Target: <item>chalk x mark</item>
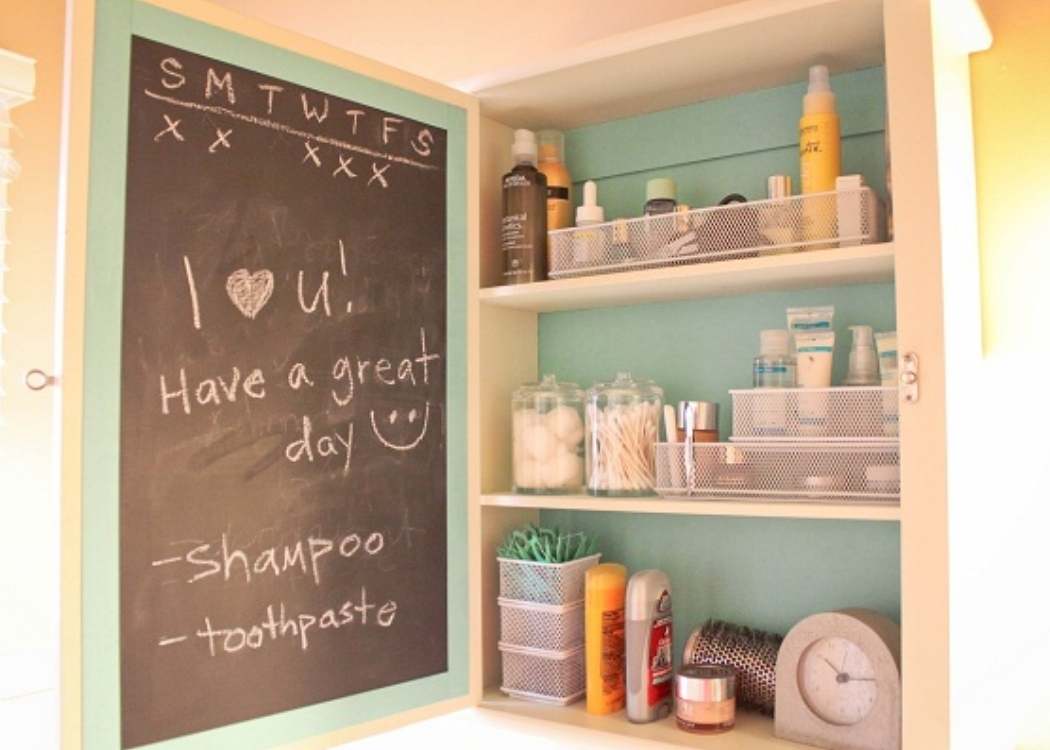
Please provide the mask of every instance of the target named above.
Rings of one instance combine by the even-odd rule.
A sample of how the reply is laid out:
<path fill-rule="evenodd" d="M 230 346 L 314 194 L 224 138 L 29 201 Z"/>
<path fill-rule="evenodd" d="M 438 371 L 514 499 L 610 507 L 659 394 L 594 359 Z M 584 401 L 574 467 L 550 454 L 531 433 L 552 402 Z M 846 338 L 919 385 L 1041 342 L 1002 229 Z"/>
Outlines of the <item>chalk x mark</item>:
<path fill-rule="evenodd" d="M 159 132 L 154 137 L 154 141 L 158 143 L 163 136 L 170 132 L 176 140 L 181 142 L 186 140 L 177 129 L 181 122 L 181 119 L 174 120 L 166 114 L 163 114 L 163 118 L 167 124 L 166 128 Z"/>
<path fill-rule="evenodd" d="M 231 145 L 228 138 L 233 132 L 232 128 L 225 130 L 216 127 L 216 139 L 208 149 L 209 153 L 215 153 L 220 145 L 225 147 L 226 149 L 230 149 Z"/>
<path fill-rule="evenodd" d="M 344 157 L 342 154 L 338 154 L 339 166 L 332 172 L 332 177 L 335 177 L 341 173 L 343 173 L 350 179 L 357 177 L 357 174 L 350 170 L 349 166 L 352 161 L 353 156 Z"/>
<path fill-rule="evenodd" d="M 321 161 L 318 155 L 319 147 L 315 147 L 308 140 L 303 142 L 307 152 L 302 161 L 303 164 L 308 160 L 312 160 L 316 166 L 321 167 Z"/>
<path fill-rule="evenodd" d="M 237 112 L 226 107 L 215 105 L 207 105 L 182 100 L 147 90 L 143 92 L 151 98 L 176 106 L 228 117 L 302 138 L 311 140 L 369 156 L 389 162 L 403 164 L 425 170 L 437 170 L 438 166 L 413 159 L 372 149 L 335 138 L 311 133 L 262 117 Z"/>

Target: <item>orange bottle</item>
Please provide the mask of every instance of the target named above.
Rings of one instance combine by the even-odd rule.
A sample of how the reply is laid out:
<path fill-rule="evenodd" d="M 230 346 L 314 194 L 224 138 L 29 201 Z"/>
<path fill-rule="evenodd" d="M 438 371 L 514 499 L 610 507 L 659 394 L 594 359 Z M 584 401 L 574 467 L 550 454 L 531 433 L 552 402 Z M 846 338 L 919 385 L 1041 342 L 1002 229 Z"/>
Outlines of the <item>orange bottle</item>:
<path fill-rule="evenodd" d="M 591 714 L 607 714 L 621 710 L 625 704 L 625 598 L 627 571 L 625 566 L 615 563 L 603 563 L 588 569 L 585 575 L 585 640 L 586 708 Z"/>
<path fill-rule="evenodd" d="M 564 163 L 564 136 L 561 132 L 553 130 L 543 130 L 538 132 L 538 169 L 547 177 L 547 231 L 567 228 L 572 226 L 571 177 Z"/>

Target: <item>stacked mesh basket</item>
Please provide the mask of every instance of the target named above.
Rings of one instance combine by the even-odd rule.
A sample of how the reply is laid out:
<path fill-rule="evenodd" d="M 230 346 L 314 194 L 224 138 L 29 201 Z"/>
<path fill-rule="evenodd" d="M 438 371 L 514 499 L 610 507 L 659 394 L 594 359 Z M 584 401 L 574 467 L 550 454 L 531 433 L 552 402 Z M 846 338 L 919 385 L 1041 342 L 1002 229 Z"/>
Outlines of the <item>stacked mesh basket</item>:
<path fill-rule="evenodd" d="M 900 495 L 898 420 L 898 389 L 874 386 L 809 389 L 758 389 L 730 391 L 733 399 L 733 435 L 728 443 L 661 443 L 656 446 L 657 493 L 670 498 L 712 498 L 773 501 L 877 502 L 898 503 Z"/>
<path fill-rule="evenodd" d="M 700 263 L 880 242 L 882 234 L 881 210 L 878 198 L 869 186 L 828 192 L 730 204 L 654 216 L 617 220 L 600 224 L 552 231 L 548 233 L 549 276 L 555 279 L 694 263 Z"/>
<path fill-rule="evenodd" d="M 564 705 L 579 699 L 585 692 L 584 656 L 584 584 L 586 571 L 599 562 L 600 554 L 558 564 L 499 558 L 500 576 L 500 593 L 499 602 L 501 624 L 499 648 L 502 660 L 502 691 L 512 696 L 535 701 Z"/>

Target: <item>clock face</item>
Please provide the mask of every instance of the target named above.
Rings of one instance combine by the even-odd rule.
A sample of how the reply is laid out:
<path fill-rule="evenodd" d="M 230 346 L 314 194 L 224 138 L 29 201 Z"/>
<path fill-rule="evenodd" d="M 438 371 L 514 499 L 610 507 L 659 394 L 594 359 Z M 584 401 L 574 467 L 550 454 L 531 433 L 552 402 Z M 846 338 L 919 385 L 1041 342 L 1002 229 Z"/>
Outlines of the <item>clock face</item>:
<path fill-rule="evenodd" d="M 857 724 L 870 713 L 875 704 L 878 693 L 878 686 L 875 680 L 875 671 L 869 658 L 860 647 L 848 639 L 839 637 L 827 637 L 815 641 L 806 648 L 798 664 L 798 684 L 803 699 L 811 711 L 822 720 L 831 724 L 846 726 Z"/>

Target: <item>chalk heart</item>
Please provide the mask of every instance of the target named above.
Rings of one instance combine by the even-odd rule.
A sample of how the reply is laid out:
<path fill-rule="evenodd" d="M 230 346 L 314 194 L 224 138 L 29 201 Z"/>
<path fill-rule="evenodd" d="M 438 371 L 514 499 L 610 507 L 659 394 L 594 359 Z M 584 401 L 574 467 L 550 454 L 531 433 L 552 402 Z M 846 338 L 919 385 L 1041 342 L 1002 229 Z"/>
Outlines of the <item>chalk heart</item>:
<path fill-rule="evenodd" d="M 252 273 L 242 268 L 231 273 L 226 282 L 226 290 L 232 302 L 244 316 L 250 319 L 254 319 L 268 301 L 272 294 L 274 286 L 274 280 L 273 273 L 268 270 L 260 270 Z"/>

